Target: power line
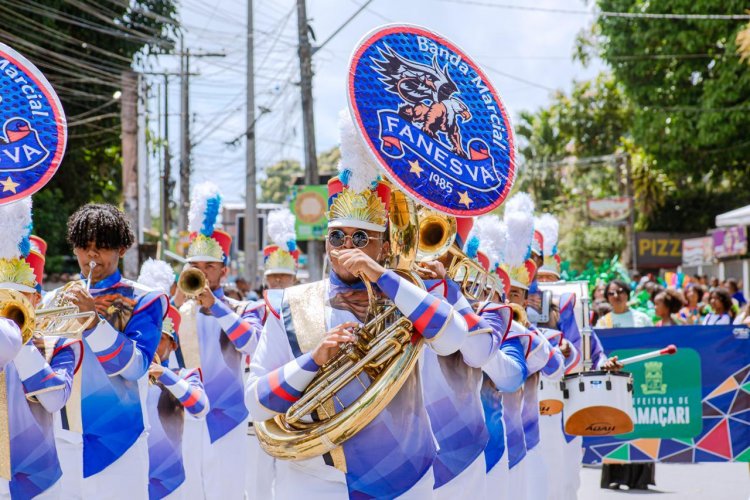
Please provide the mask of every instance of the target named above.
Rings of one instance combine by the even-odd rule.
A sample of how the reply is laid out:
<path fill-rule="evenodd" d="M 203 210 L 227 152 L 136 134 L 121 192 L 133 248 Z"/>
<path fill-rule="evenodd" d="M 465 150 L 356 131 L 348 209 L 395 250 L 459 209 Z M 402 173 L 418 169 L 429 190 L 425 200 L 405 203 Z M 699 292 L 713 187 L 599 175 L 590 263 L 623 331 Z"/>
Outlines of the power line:
<path fill-rule="evenodd" d="M 510 10 L 517 10 L 535 12 L 543 12 L 559 14 L 580 15 L 595 15 L 601 17 L 628 18 L 633 19 L 654 19 L 677 20 L 734 20 L 745 21 L 750 20 L 750 14 L 695 14 L 628 12 L 596 11 L 526 6 L 522 5 L 504 4 L 495 3 L 477 0 L 439 0 L 445 3 L 468 5 Z"/>

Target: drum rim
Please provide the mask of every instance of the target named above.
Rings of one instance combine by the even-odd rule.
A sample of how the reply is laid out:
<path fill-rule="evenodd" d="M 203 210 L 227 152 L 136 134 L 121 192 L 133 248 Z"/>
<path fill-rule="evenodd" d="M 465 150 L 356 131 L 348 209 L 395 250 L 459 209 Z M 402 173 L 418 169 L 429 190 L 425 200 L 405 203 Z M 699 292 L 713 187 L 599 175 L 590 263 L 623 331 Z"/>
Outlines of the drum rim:
<path fill-rule="evenodd" d="M 631 377 L 633 373 L 621 371 L 617 372 L 613 372 L 602 370 L 595 370 L 593 371 L 581 372 L 570 374 L 564 376 L 563 380 L 571 380 L 580 377 L 605 376 L 612 376 Z"/>

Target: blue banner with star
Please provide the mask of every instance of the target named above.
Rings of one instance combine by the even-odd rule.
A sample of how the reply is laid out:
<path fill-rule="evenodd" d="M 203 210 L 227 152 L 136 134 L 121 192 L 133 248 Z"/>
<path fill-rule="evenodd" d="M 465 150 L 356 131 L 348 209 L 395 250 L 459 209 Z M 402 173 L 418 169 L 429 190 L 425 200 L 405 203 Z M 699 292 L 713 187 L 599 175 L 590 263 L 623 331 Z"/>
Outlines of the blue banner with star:
<path fill-rule="evenodd" d="M 421 203 L 439 211 L 457 216 L 474 216 L 489 212 L 501 204 L 511 189 L 515 175 L 514 136 L 506 110 L 488 78 L 474 62 L 456 46 L 441 36 L 424 28 L 408 25 L 389 25 L 376 29 L 359 43 L 350 62 L 348 93 L 351 114 L 367 146 L 391 181 Z"/>
<path fill-rule="evenodd" d="M 67 127 L 64 112 L 59 100 L 51 85 L 34 65 L 17 52 L 0 42 L 0 204 L 10 202 L 33 194 L 43 187 L 56 172 L 61 162 L 66 147 Z"/>

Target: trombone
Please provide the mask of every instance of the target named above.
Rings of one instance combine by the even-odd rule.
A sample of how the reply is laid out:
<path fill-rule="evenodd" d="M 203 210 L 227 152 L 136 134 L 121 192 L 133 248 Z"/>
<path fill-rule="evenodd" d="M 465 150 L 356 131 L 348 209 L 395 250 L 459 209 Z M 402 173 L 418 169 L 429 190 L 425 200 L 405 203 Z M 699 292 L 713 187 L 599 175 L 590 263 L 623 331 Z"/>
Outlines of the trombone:
<path fill-rule="evenodd" d="M 457 225 L 454 217 L 421 207 L 418 212 L 419 226 L 419 239 L 416 262 L 424 262 L 436 259 L 446 254 L 452 257 L 451 262 L 447 269 L 447 276 L 458 283 L 464 296 L 471 301 L 483 301 L 492 299 L 499 289 L 494 277 L 478 263 L 470 258 L 453 244 L 457 233 Z"/>

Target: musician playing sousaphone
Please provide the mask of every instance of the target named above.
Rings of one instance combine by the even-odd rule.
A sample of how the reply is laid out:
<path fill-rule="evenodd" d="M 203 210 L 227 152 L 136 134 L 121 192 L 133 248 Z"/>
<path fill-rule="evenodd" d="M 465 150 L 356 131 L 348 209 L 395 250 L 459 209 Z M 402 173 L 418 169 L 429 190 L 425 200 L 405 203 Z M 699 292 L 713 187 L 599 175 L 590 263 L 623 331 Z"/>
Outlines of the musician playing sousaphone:
<path fill-rule="evenodd" d="M 146 427 L 143 419 L 148 370 L 161 337 L 162 322 L 167 310 L 168 297 L 122 277 L 118 269 L 119 260 L 134 241 L 134 234 L 123 212 L 110 204 L 87 204 L 76 211 L 68 220 L 68 238 L 81 271 L 81 279 L 47 294 L 44 300 L 45 306 L 74 305 L 82 312 L 94 312 L 97 320 L 83 332 L 84 355 L 82 365 L 73 387 L 73 396 L 61 413 L 56 428 L 56 440 L 63 472 L 62 497 L 67 498 L 96 498 L 105 490 L 110 498 L 145 498 L 148 494 L 148 452 Z"/>
<path fill-rule="evenodd" d="M 3 235 L 0 245 L 0 316 L 0 342 L 4 369 L 0 379 L 0 407 L 8 409 L 0 415 L 0 439 L 6 440 L 0 447 L 0 497 L 7 498 L 59 497 L 61 489 L 61 470 L 54 439 L 53 414 L 63 407 L 70 395 L 74 374 L 80 365 L 83 348 L 81 340 L 32 333 L 35 329 L 34 310 L 41 298 L 40 293 L 44 268 L 44 254 L 31 250 L 29 239 L 31 223 L 31 197 L 0 206 L 0 231 Z M 24 345 L 20 345 L 22 333 Z"/>
<path fill-rule="evenodd" d="M 286 412 L 298 401 L 321 367 L 334 357 L 341 347 L 355 341 L 354 331 L 367 320 L 369 305 L 367 285 L 387 304 L 393 304 L 414 326 L 405 342 L 423 337 L 428 347 L 442 354 L 450 354 L 460 347 L 467 328 L 464 319 L 445 302 L 431 295 L 424 289 L 384 266 L 391 249 L 387 230 L 389 209 L 402 209 L 392 205 L 390 187 L 377 179 L 377 168 L 371 165 L 369 157 L 362 154 L 349 118 L 342 118 L 342 159 L 339 166 L 340 174 L 328 183 L 329 203 L 326 254 L 331 266 L 329 275 L 325 280 L 286 289 L 279 310 L 271 311 L 251 364 L 251 374 L 246 387 L 245 400 L 256 425 Z M 323 454 L 308 459 L 277 462 L 276 498 L 340 498 L 349 496 L 426 498 L 431 496 L 434 481 L 431 470 L 436 448 L 423 402 L 420 378 L 414 369 L 405 374 L 405 382 L 382 412 L 340 446 L 322 448 Z M 318 408 L 314 414 L 320 417 L 333 415 L 358 398 L 373 380 L 366 370 L 337 391 L 329 407 Z M 416 226 L 407 226 L 406 231 L 416 232 Z"/>

